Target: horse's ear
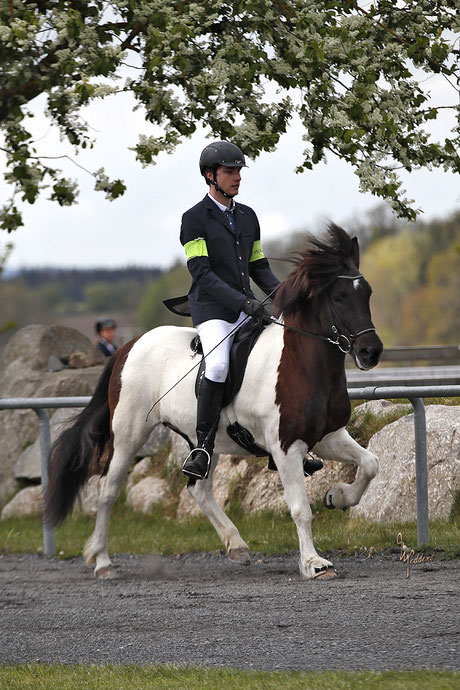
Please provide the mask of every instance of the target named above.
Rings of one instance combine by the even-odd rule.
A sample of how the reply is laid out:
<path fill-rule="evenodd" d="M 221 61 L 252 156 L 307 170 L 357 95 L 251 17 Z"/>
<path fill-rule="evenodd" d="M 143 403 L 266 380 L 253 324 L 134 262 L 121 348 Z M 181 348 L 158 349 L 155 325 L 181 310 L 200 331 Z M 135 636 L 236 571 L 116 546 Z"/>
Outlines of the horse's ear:
<path fill-rule="evenodd" d="M 353 237 L 351 241 L 352 246 L 351 255 L 352 260 L 358 269 L 359 268 L 360 256 L 359 246 L 357 237 Z"/>

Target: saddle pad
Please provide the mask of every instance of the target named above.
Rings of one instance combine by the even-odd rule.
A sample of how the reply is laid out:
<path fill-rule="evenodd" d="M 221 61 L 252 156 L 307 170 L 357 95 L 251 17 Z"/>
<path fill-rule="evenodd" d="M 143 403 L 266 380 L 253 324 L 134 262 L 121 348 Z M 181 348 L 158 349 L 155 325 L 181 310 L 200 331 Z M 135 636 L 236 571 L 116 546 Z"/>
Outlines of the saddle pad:
<path fill-rule="evenodd" d="M 253 347 L 264 327 L 264 325 L 261 320 L 257 320 L 250 318 L 248 323 L 242 326 L 236 333 L 232 346 L 230 354 L 230 367 L 226 382 L 222 407 L 229 405 L 240 390 L 244 376 L 248 358 Z M 195 393 L 198 398 L 200 384 L 205 374 L 205 359 L 203 357 L 199 367 L 195 385 Z M 191 350 L 198 351 L 196 338 L 191 341 Z"/>

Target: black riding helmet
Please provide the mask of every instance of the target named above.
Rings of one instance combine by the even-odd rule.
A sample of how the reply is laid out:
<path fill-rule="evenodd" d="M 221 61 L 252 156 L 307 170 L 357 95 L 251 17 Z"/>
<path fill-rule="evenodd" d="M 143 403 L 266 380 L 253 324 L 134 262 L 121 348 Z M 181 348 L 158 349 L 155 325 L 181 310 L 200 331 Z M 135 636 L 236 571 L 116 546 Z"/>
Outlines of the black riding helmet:
<path fill-rule="evenodd" d="M 232 198 L 233 195 L 229 195 L 222 190 L 217 184 L 216 177 L 216 171 L 219 166 L 234 167 L 246 167 L 245 158 L 243 152 L 235 145 L 226 141 L 216 141 L 206 146 L 201 154 L 199 163 L 200 171 L 209 185 L 213 184 L 218 191 L 228 198 Z M 206 175 L 206 170 L 211 170 L 213 174 L 213 178 L 211 181 Z"/>

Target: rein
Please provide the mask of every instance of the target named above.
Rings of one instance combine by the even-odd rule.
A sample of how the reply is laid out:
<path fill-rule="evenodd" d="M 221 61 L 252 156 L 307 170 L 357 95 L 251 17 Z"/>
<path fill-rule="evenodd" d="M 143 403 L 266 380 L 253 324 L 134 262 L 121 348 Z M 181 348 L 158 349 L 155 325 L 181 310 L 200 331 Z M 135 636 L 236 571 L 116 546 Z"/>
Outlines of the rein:
<path fill-rule="evenodd" d="M 375 328 L 370 328 L 362 330 L 355 334 L 351 334 L 347 336 L 338 332 L 337 328 L 333 324 L 331 327 L 336 336 L 336 340 L 320 334 L 299 329 L 285 324 L 273 318 L 271 318 L 269 322 L 280 326 L 287 330 L 303 336 L 315 337 L 338 347 L 341 352 L 348 354 L 351 350 L 356 339 L 367 332 L 375 332 Z M 345 347 L 342 346 L 341 340 L 345 342 Z"/>
<path fill-rule="evenodd" d="M 358 337 L 369 332 L 375 332 L 375 328 L 371 327 L 360 331 L 354 334 L 349 333 L 348 336 L 339 332 L 335 325 L 331 323 L 331 329 L 336 337 L 335 340 L 326 336 L 320 334 L 299 329 L 285 324 L 272 317 L 269 322 L 280 326 L 285 329 L 300 335 L 317 338 L 336 346 L 337 346 L 342 353 L 346 354 L 350 353 L 354 343 Z M 362 273 L 354 276 L 339 275 L 336 279 L 343 279 L 354 280 L 362 278 Z M 340 321 L 332 305 L 328 295 L 328 304 L 332 319 L 332 313 L 334 313 L 337 320 Z"/>

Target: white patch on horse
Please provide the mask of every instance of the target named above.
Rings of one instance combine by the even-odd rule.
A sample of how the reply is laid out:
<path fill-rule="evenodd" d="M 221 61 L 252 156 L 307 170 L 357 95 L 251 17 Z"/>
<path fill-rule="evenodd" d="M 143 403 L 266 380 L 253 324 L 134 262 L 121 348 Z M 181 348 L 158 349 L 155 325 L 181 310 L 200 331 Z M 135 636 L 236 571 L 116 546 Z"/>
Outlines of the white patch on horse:
<path fill-rule="evenodd" d="M 356 291 L 360 286 L 360 278 L 356 278 L 358 279 L 353 280 L 353 287 Z"/>

